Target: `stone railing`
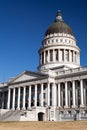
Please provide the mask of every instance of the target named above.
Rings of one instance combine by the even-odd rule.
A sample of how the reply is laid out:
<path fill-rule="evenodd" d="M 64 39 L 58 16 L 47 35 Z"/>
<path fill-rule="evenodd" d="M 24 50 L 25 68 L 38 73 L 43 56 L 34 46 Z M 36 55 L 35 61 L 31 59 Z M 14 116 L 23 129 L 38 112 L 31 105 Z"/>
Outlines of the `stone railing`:
<path fill-rule="evenodd" d="M 56 76 L 64 75 L 74 73 L 87 71 L 87 67 L 78 67 L 80 68 L 68 69 L 70 70 L 61 71 L 56 73 Z"/>

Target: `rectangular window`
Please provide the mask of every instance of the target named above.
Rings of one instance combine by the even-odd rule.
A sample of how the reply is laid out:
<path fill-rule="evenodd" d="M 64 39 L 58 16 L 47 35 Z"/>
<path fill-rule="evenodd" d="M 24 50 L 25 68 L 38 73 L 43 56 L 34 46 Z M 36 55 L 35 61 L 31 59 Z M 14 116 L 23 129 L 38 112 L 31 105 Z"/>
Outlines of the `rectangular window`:
<path fill-rule="evenodd" d="M 48 61 L 48 51 L 45 52 L 45 58 L 47 59 L 45 59 L 47 63 Z"/>
<path fill-rule="evenodd" d="M 53 61 L 53 50 L 50 50 L 50 61 Z"/>
<path fill-rule="evenodd" d="M 55 50 L 56 60 L 57 62 L 58 60 L 58 50 Z"/>

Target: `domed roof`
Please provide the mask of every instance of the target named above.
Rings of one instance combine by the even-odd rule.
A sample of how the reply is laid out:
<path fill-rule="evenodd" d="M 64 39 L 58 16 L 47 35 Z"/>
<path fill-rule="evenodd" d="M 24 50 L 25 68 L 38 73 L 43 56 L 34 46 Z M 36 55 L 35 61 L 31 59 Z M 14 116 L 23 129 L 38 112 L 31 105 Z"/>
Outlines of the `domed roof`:
<path fill-rule="evenodd" d="M 62 33 L 69 34 L 73 35 L 73 32 L 71 28 L 63 21 L 62 16 L 60 11 L 58 11 L 56 18 L 56 19 L 52 25 L 48 27 L 48 28 L 45 33 L 45 36 L 56 33 Z"/>

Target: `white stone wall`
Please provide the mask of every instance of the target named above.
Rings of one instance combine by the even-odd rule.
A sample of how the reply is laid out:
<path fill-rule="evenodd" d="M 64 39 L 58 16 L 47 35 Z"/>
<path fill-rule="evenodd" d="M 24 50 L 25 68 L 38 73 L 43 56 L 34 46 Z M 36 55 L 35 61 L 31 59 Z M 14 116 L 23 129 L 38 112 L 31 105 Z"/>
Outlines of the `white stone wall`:
<path fill-rule="evenodd" d="M 40 61 L 39 70 L 41 70 L 41 71 L 46 69 L 50 69 L 54 67 L 57 67 L 62 65 L 66 65 L 72 68 L 75 68 L 80 66 L 80 50 L 78 46 L 76 45 L 76 41 L 74 37 L 75 36 L 72 36 L 68 34 L 59 33 L 57 34 L 52 34 L 45 37 L 42 43 L 42 47 L 39 51 L 40 57 Z M 53 59 L 51 62 L 50 58 L 51 54 L 50 50 L 52 50 Z M 56 59 L 56 49 L 58 52 L 58 59 Z M 42 55 L 43 52 L 44 58 Z"/>

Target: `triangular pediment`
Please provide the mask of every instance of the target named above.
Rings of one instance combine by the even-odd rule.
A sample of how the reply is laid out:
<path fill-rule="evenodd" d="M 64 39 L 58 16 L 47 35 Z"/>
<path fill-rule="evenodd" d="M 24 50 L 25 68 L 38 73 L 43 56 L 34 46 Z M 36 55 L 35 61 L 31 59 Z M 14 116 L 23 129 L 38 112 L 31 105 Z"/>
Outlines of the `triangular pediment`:
<path fill-rule="evenodd" d="M 23 82 L 24 81 L 31 80 L 37 78 L 41 78 L 39 77 L 45 76 L 41 74 L 28 71 L 26 71 L 24 72 L 18 76 L 12 79 L 9 83 Z"/>

